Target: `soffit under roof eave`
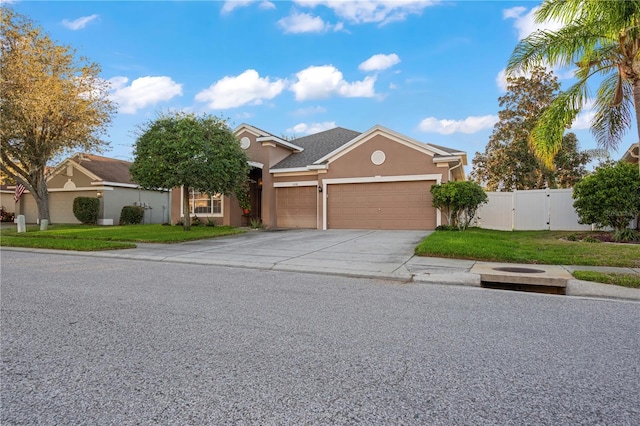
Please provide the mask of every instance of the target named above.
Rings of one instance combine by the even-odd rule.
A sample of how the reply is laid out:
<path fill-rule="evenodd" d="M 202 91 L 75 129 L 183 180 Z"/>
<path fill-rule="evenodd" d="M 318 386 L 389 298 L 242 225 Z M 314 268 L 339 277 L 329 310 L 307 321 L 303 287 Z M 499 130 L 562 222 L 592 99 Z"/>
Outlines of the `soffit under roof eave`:
<path fill-rule="evenodd" d="M 632 144 L 630 148 L 625 152 L 621 159 L 623 161 L 631 162 L 629 161 L 632 159 L 636 159 L 640 158 L 640 143 L 635 143 L 637 144 Z"/>
<path fill-rule="evenodd" d="M 466 153 L 465 155 L 455 156 L 449 156 L 435 157 L 433 160 L 434 163 L 455 163 L 462 162 L 462 165 L 465 166 L 467 165 L 467 160 Z"/>
<path fill-rule="evenodd" d="M 328 170 L 328 164 L 324 164 L 322 165 L 310 165 L 303 167 L 281 168 L 275 168 L 269 169 L 269 173 L 292 173 L 307 172 L 309 171 L 314 172 L 320 170 Z"/>
<path fill-rule="evenodd" d="M 301 147 L 283 140 L 277 137 L 273 136 L 261 136 L 256 138 L 257 143 L 258 142 L 267 142 L 271 141 L 276 143 L 277 144 L 288 148 L 294 151 L 295 152 L 301 152 L 305 149 Z"/>

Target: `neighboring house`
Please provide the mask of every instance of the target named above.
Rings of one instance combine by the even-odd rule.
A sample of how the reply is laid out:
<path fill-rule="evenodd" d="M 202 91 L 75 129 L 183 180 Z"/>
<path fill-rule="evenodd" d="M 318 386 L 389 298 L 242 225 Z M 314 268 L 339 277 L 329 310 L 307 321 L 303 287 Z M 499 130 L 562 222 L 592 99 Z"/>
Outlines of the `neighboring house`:
<path fill-rule="evenodd" d="M 351 229 L 383 229 L 430 230 L 441 224 L 444 216 L 432 206 L 430 187 L 437 183 L 465 179 L 463 166 L 467 164 L 466 152 L 422 142 L 377 125 L 363 133 L 341 128 L 337 128 L 289 141 L 247 124 L 243 124 L 233 131 L 250 160 L 250 194 L 251 206 L 250 213 L 244 214 L 235 198 L 194 193 L 190 195 L 192 216 L 226 225 L 238 226 L 247 225 L 250 219 L 260 219 L 265 226 L 274 228 Z M 183 217 L 181 188 L 175 188 L 172 197 L 172 218 L 175 223 Z"/>
<path fill-rule="evenodd" d="M 73 200 L 77 197 L 98 197 L 101 201 L 98 224 L 105 225 L 118 225 L 122 207 L 129 205 L 139 205 L 145 208 L 144 223 L 169 223 L 170 191 L 150 191 L 141 189 L 131 181 L 129 170 L 131 163 L 125 161 L 91 154 L 79 153 L 63 161 L 49 172 L 46 179 L 49 193 L 49 206 L 51 223 L 65 223 L 70 224 L 79 223 L 73 213 Z M 24 214 L 27 223 L 36 223 L 38 219 L 37 204 L 31 195 L 27 190 L 16 206 L 16 214 Z"/>
<path fill-rule="evenodd" d="M 640 160 L 640 143 L 635 143 L 630 146 L 628 150 L 624 153 L 621 159 L 621 161 L 627 162 L 633 164 L 638 164 Z"/>

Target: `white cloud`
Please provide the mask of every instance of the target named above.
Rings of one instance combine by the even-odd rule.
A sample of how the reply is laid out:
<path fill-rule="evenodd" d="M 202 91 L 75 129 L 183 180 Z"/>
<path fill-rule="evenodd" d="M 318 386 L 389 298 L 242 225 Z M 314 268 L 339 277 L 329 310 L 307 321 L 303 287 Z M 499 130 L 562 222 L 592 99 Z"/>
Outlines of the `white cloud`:
<path fill-rule="evenodd" d="M 65 27 L 72 30 L 79 30 L 85 28 L 87 24 L 94 20 L 98 18 L 98 14 L 94 14 L 89 16 L 81 17 L 72 21 L 65 19 L 62 22 Z"/>
<path fill-rule="evenodd" d="M 552 20 L 541 23 L 535 23 L 535 14 L 539 7 L 534 7 L 527 12 L 527 8 L 521 6 L 503 10 L 503 19 L 514 19 L 514 26 L 518 33 L 519 40 L 522 40 L 536 31 L 543 30 L 557 31 L 563 26 L 561 22 L 557 20 Z M 552 70 L 559 80 L 564 80 L 574 78 L 574 69 L 567 69 L 551 68 L 545 60 L 541 65 L 545 67 L 547 71 Z M 506 80 L 505 71 L 503 68 L 496 78 L 497 85 L 502 92 L 506 92 Z M 515 76 L 528 76 L 528 73 L 520 73 Z"/>
<path fill-rule="evenodd" d="M 251 118 L 255 116 L 255 114 L 247 112 L 242 112 L 237 114 L 236 113 L 236 118 L 242 119 L 246 119 Z"/>
<path fill-rule="evenodd" d="M 296 0 L 297 5 L 313 8 L 317 6 L 324 6 L 333 10 L 336 15 L 350 22 L 358 24 L 363 23 L 379 23 L 383 25 L 391 22 L 404 20 L 409 14 L 420 14 L 426 8 L 439 3 L 439 0 L 350 0 L 346 1 L 324 0 Z"/>
<path fill-rule="evenodd" d="M 195 97 L 196 101 L 208 103 L 208 107 L 212 109 L 225 109 L 237 107 L 247 104 L 261 104 L 263 100 L 267 100 L 272 99 L 281 93 L 286 86 L 286 80 L 279 79 L 272 82 L 269 77 L 261 78 L 256 70 L 250 69 L 237 76 L 227 76 L 219 80 L 208 88 L 199 92 Z"/>
<path fill-rule="evenodd" d="M 278 25 L 283 29 L 285 33 L 319 33 L 328 31 L 335 27 L 330 24 L 325 22 L 319 17 L 311 15 L 312 14 L 294 12 L 294 13 L 279 20 Z"/>
<path fill-rule="evenodd" d="M 319 114 L 324 113 L 327 111 L 325 107 L 320 106 L 316 106 L 314 107 L 310 107 L 302 108 L 298 109 L 292 113 L 292 115 L 297 116 L 305 116 Z"/>
<path fill-rule="evenodd" d="M 221 13 L 226 14 L 230 13 L 237 8 L 246 7 L 252 4 L 257 2 L 257 0 L 226 0 L 223 5 Z M 259 2 L 259 7 L 262 9 L 273 9 L 276 7 L 275 4 L 269 1 L 264 0 Z"/>
<path fill-rule="evenodd" d="M 401 62 L 399 56 L 394 53 L 388 55 L 382 54 L 378 54 L 374 55 L 359 65 L 359 69 L 363 71 L 379 71 L 384 70 L 393 66 Z"/>
<path fill-rule="evenodd" d="M 389 89 L 392 90 L 394 90 L 398 88 L 398 86 L 396 84 L 392 83 L 389 84 Z"/>
<path fill-rule="evenodd" d="M 535 14 L 539 7 L 534 7 L 527 13 L 525 7 L 514 7 L 512 8 L 503 10 L 503 19 L 515 19 L 514 26 L 518 31 L 518 36 L 520 40 L 525 38 L 534 32 L 540 30 L 548 30 L 555 31 L 561 28 L 562 24 L 558 20 L 553 20 L 542 23 L 535 23 Z"/>
<path fill-rule="evenodd" d="M 317 133 L 337 127 L 335 122 L 331 121 L 332 122 L 312 123 L 300 123 L 286 130 L 287 133 L 292 134 L 303 134 L 308 135 Z"/>
<path fill-rule="evenodd" d="M 273 2 L 269 1 L 261 1 L 259 5 L 259 8 L 264 10 L 268 10 L 275 9 L 276 7 L 276 6 Z"/>
<path fill-rule="evenodd" d="M 421 121 L 419 125 L 419 129 L 428 133 L 450 134 L 455 133 L 462 133 L 471 134 L 485 129 L 492 128 L 498 120 L 498 116 L 489 115 L 477 117 L 473 115 L 462 120 L 456 120 L 438 119 L 434 117 L 428 117 Z"/>
<path fill-rule="evenodd" d="M 128 114 L 134 114 L 140 109 L 157 104 L 158 102 L 167 101 L 176 96 L 182 96 L 182 84 L 178 84 L 169 77 L 165 76 L 154 77 L 150 76 L 143 77 L 133 80 L 130 85 L 126 85 L 129 81 L 127 77 L 118 76 L 110 79 L 111 89 L 111 98 L 119 104 L 119 111 Z"/>
<path fill-rule="evenodd" d="M 295 94 L 295 98 L 300 101 L 308 99 L 323 99 L 335 95 L 343 97 L 371 97 L 375 96 L 374 84 L 376 80 L 376 76 L 368 76 L 363 80 L 350 83 L 344 80 L 342 72 L 330 65 L 323 66 L 311 66 L 301 71 L 296 74 L 297 80 L 290 88 Z"/>
<path fill-rule="evenodd" d="M 572 124 L 570 130 L 576 130 L 591 129 L 591 123 L 596 113 L 593 109 L 595 105 L 595 99 L 588 99 L 582 109 L 581 113 L 577 115 Z"/>

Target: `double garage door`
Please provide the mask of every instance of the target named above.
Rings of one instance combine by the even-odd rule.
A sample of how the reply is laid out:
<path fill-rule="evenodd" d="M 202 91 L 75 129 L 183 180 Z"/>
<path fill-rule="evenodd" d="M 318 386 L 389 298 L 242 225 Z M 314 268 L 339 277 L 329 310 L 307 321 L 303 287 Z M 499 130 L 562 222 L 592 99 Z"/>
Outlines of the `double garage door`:
<path fill-rule="evenodd" d="M 327 186 L 327 229 L 377 229 L 400 230 L 435 230 L 437 210 L 432 206 L 430 188 L 436 182 L 430 181 L 409 181 L 407 182 L 387 182 L 331 184 Z M 312 187 L 277 188 L 278 227 L 316 228 L 318 219 L 317 188 Z"/>

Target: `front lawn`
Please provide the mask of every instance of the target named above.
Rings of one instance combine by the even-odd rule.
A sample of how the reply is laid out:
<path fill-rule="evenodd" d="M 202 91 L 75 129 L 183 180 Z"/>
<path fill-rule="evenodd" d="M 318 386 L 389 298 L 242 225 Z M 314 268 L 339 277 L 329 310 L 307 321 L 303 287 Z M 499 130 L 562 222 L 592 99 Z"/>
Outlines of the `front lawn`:
<path fill-rule="evenodd" d="M 192 226 L 190 231 L 185 231 L 179 226 L 148 225 L 109 226 L 69 225 L 51 225 L 47 231 L 40 231 L 38 227 L 32 226 L 27 227 L 27 232 L 18 234 L 16 229 L 1 229 L 0 245 L 5 246 L 60 249 L 65 250 L 100 250 L 135 247 L 135 242 L 144 243 L 175 243 L 231 235 L 245 232 L 244 230 L 225 226 Z"/>
<path fill-rule="evenodd" d="M 500 231 L 472 228 L 464 231 L 436 231 L 422 241 L 415 249 L 416 255 L 478 260 L 497 262 L 569 265 L 640 267 L 640 244 L 616 244 L 567 240 L 575 232 L 559 231 Z"/>
<path fill-rule="evenodd" d="M 91 251 L 110 250 L 132 248 L 136 247 L 135 243 L 108 241 L 77 239 L 60 239 L 41 237 L 34 237 L 26 238 L 14 236 L 5 236 L 3 231 L 3 234 L 0 238 L 0 246 L 46 249 L 85 251 Z"/>
<path fill-rule="evenodd" d="M 640 288 L 640 274 L 607 273 L 592 271 L 574 271 L 573 276 L 577 279 L 621 286 L 633 288 Z"/>

